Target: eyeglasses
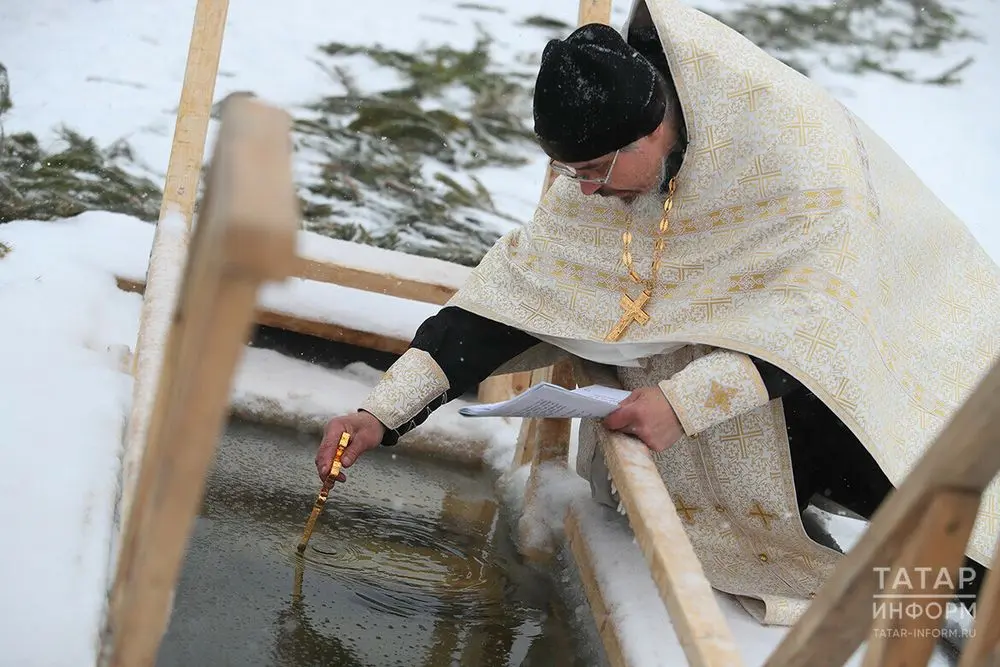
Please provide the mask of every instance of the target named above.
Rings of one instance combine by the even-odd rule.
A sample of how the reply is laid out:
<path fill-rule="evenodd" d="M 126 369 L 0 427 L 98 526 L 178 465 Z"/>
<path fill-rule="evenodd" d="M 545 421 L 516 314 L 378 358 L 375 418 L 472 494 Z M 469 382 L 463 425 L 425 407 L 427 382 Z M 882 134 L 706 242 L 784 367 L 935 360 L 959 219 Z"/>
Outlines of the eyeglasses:
<path fill-rule="evenodd" d="M 556 173 L 570 178 L 579 182 L 603 185 L 608 183 L 617 160 L 620 149 L 615 152 L 607 172 L 603 177 L 597 178 L 587 178 L 580 176 L 576 169 L 563 163 L 550 160 L 549 167 Z"/>

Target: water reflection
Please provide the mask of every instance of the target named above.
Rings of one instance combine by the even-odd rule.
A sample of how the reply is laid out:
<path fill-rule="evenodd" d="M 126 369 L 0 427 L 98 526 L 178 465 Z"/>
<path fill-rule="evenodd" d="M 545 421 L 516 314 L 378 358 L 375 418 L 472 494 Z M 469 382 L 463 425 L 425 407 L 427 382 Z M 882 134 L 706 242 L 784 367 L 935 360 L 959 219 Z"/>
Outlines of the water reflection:
<path fill-rule="evenodd" d="M 547 581 L 518 563 L 505 522 L 499 520 L 489 481 L 466 469 L 449 469 L 385 452 L 369 458 L 333 491 L 303 556 L 294 550 L 315 494 L 315 482 L 309 472 L 312 453 L 282 431 L 236 423 L 223 441 L 179 583 L 175 612 L 159 656 L 159 665 L 377 665 L 576 666 L 572 644 Z"/>

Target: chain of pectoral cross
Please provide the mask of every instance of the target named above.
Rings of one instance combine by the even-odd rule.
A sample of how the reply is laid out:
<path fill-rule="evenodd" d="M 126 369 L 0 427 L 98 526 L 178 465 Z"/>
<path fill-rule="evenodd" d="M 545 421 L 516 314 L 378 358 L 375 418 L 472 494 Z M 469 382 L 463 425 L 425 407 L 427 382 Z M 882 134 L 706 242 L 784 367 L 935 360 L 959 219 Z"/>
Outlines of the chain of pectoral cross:
<path fill-rule="evenodd" d="M 662 253 L 665 246 L 665 236 L 669 228 L 669 214 L 673 205 L 673 197 L 676 185 L 675 179 L 671 178 L 668 185 L 668 194 L 663 207 L 663 215 L 659 224 L 659 234 L 655 243 L 650 278 L 644 281 L 635 270 L 630 248 L 632 239 L 631 224 L 629 223 L 622 235 L 623 248 L 622 261 L 628 271 L 628 276 L 634 283 L 641 284 L 645 283 L 643 291 L 637 298 L 633 299 L 629 296 L 627 289 L 623 289 L 619 303 L 624 312 L 619 320 L 607 335 L 604 341 L 611 342 L 619 340 L 633 322 L 643 325 L 650 319 L 644 307 L 651 298 L 657 282 Z"/>

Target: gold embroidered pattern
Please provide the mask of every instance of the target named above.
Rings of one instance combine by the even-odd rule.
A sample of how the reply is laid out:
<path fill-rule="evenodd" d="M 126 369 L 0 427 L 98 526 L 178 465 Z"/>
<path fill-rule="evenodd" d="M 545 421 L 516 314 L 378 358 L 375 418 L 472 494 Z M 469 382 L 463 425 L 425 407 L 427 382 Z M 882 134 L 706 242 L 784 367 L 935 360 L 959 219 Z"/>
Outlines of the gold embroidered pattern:
<path fill-rule="evenodd" d="M 717 350 L 694 361 L 672 377 L 658 384 L 673 408 L 685 432 L 690 436 L 768 402 L 769 397 L 759 373 L 753 363 L 746 355 L 726 350 Z"/>
<path fill-rule="evenodd" d="M 678 495 L 675 504 L 675 508 L 678 514 L 682 516 L 686 523 L 693 524 L 694 522 L 694 513 L 699 511 L 702 508 L 686 505 L 683 499 Z"/>
<path fill-rule="evenodd" d="M 755 618 L 774 624 L 791 624 L 808 605 L 811 594 L 819 588 L 842 556 L 812 541 L 805 532 L 799 516 L 781 401 L 776 400 L 710 427 L 696 437 L 683 436 L 674 446 L 652 457 L 684 523 L 685 530 L 713 588 L 736 595 Z M 688 345 L 668 354 L 647 358 L 642 367 L 617 369 L 623 388 L 630 390 L 662 382 L 703 360 L 725 351 L 699 345 Z M 596 424 L 593 419 L 581 422 L 577 468 L 581 475 L 589 476 L 591 459 L 600 455 L 594 447 Z M 740 447 L 734 446 L 734 437 L 741 439 Z M 606 470 L 597 464 L 595 474 Z M 593 485 L 602 481 L 589 477 Z M 699 508 L 715 508 L 706 513 Z"/>
<path fill-rule="evenodd" d="M 370 393 L 360 407 L 375 416 L 389 429 L 398 428 L 414 417 L 428 404 L 450 388 L 447 377 L 428 352 L 414 348 L 410 348 L 396 360 Z"/>
<path fill-rule="evenodd" d="M 1000 336 L 1000 270 L 962 222 L 938 200 L 890 147 L 824 89 L 793 71 L 720 22 L 675 0 L 645 0 L 661 41 L 686 117 L 697 118 L 677 184 L 661 277 L 670 283 L 669 298 L 656 294 L 644 308 L 650 321 L 627 328 L 619 343 L 605 343 L 632 362 L 660 344 L 701 343 L 743 352 L 782 367 L 804 383 L 852 429 L 893 483 L 899 484 L 942 426 L 997 359 Z M 513 256 L 505 242 L 492 249 L 450 303 L 555 342 L 561 338 L 600 344 L 622 312 L 619 245 L 627 204 L 615 199 L 584 196 L 575 182 L 558 177 L 526 228 L 511 232 L 519 251 Z M 967 553 L 978 562 L 989 565 L 997 543 L 998 527 L 987 507 L 1000 507 L 1000 483 L 987 488 Z M 636 266 L 647 266 L 654 254 L 657 219 L 633 220 L 631 251 Z M 721 408 L 706 409 L 708 381 L 689 414 L 725 418 Z M 568 265 L 591 291 L 558 289 Z M 744 436 L 728 445 L 734 457 L 754 447 L 757 437 Z M 737 422 L 745 435 L 763 428 L 746 415 Z M 751 506 L 726 503 L 732 516 L 744 516 Z M 768 548 L 772 565 L 781 552 Z"/>
<path fill-rule="evenodd" d="M 709 395 L 709 399 L 705 402 L 704 407 L 709 408 L 720 408 L 724 413 L 729 413 L 731 409 L 731 399 L 739 392 L 736 388 L 724 386 L 720 384 L 716 381 L 712 379 Z"/>
<path fill-rule="evenodd" d="M 755 501 L 751 510 L 748 514 L 748 516 L 756 518 L 760 520 L 766 530 L 771 530 L 771 521 L 776 518 L 776 515 L 765 511 L 759 502 Z"/>

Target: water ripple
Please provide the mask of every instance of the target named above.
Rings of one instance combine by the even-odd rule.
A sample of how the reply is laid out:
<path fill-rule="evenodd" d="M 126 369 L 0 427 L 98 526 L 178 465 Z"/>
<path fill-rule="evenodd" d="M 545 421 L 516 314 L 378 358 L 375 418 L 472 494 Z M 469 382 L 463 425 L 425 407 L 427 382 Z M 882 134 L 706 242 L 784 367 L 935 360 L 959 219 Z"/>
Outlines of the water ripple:
<path fill-rule="evenodd" d="M 504 615 L 504 597 L 510 585 L 501 564 L 496 561 L 483 537 L 460 534 L 443 528 L 436 517 L 424 517 L 398 512 L 380 512 L 375 517 L 371 508 L 360 510 L 342 510 L 330 521 L 337 527 L 315 535 L 304 555 L 307 569 L 334 578 L 352 590 L 354 595 L 372 610 L 405 617 L 420 613 L 484 620 Z"/>

